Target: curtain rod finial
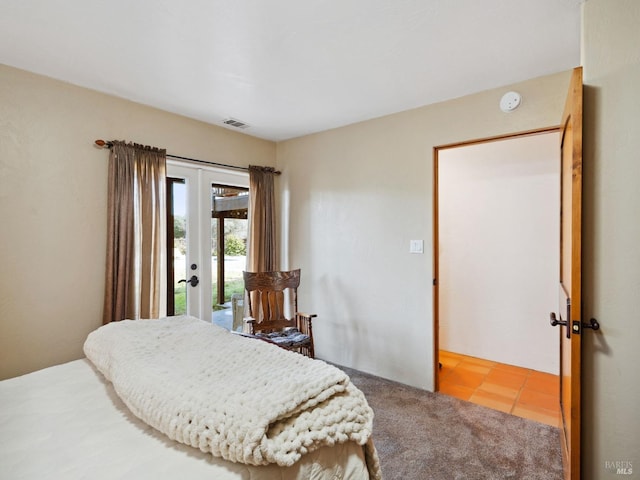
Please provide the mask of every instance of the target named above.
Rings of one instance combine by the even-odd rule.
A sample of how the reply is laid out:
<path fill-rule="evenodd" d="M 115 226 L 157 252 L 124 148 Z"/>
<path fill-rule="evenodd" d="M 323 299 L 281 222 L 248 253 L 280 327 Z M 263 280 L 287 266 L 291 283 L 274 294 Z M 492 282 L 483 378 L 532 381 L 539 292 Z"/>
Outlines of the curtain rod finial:
<path fill-rule="evenodd" d="M 104 140 L 100 139 L 96 140 L 95 139 L 95 144 L 100 147 L 102 148 L 106 146 L 107 148 L 111 148 L 112 144 L 112 142 L 105 142 Z"/>

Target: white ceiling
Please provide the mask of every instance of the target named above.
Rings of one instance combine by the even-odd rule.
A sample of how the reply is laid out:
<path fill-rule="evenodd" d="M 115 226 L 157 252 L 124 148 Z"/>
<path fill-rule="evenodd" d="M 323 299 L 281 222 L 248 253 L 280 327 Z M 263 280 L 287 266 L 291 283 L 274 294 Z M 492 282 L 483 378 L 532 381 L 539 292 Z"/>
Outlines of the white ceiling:
<path fill-rule="evenodd" d="M 0 0 L 0 62 L 217 125 L 230 116 L 251 125 L 243 133 L 276 141 L 336 127 L 572 68 L 580 64 L 580 5 L 584 0 L 50 0 Z"/>

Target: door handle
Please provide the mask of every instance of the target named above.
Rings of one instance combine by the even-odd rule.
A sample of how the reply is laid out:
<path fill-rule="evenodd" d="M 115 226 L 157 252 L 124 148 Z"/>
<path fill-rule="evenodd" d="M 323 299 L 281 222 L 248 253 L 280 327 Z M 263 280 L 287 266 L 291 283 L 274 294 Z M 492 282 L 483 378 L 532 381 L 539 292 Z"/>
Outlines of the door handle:
<path fill-rule="evenodd" d="M 555 326 L 560 325 L 566 326 L 568 323 L 567 321 L 559 320 L 557 318 L 555 312 L 551 312 L 550 315 L 550 322 L 551 326 Z"/>
<path fill-rule="evenodd" d="M 600 326 L 598 321 L 594 318 L 591 318 L 589 322 L 590 323 L 584 322 L 574 321 L 573 324 L 573 329 L 575 333 L 580 333 L 581 329 L 588 328 L 594 330 L 594 331 L 599 330 Z"/>
<path fill-rule="evenodd" d="M 199 280 L 197 276 L 195 275 L 193 275 L 189 280 L 183 279 L 179 280 L 178 283 L 187 283 L 191 285 L 193 287 L 197 286 L 199 284 Z"/>
<path fill-rule="evenodd" d="M 556 316 L 555 312 L 551 312 L 550 315 L 550 322 L 551 326 L 556 326 L 558 325 L 567 327 L 566 332 L 566 338 L 571 338 L 571 328 L 569 328 L 569 321 L 565 320 L 559 320 Z M 567 319 L 569 316 L 569 308 L 568 306 Z"/>
<path fill-rule="evenodd" d="M 583 322 L 582 325 L 583 328 L 589 328 L 595 330 L 599 330 L 600 326 L 598 321 L 594 318 L 591 318 L 589 323 L 587 323 Z"/>
<path fill-rule="evenodd" d="M 588 323 L 584 322 L 574 321 L 573 324 L 573 332 L 579 334 L 583 328 L 588 328 L 594 330 L 594 331 L 599 330 L 600 326 L 598 321 L 592 317 Z M 551 311 L 550 316 L 550 322 L 551 326 L 555 326 L 559 325 L 566 326 L 568 325 L 568 321 L 558 320 L 555 313 Z"/>

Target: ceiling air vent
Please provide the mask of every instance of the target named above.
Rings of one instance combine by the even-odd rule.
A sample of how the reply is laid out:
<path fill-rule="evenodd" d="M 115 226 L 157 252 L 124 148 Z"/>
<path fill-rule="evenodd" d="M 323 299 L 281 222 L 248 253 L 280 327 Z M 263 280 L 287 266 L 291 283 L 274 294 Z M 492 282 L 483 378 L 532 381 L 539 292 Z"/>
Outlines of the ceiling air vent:
<path fill-rule="evenodd" d="M 243 129 L 245 129 L 249 127 L 249 125 L 243 122 L 233 118 L 228 118 L 223 121 L 224 124 L 238 128 Z"/>

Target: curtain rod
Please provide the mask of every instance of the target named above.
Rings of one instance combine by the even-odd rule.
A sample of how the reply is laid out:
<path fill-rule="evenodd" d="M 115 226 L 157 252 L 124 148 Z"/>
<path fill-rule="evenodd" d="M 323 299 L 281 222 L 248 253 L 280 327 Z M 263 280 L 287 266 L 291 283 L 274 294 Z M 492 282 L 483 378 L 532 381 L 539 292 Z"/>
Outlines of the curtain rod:
<path fill-rule="evenodd" d="M 244 167 L 208 161 L 170 154 L 166 154 L 166 156 L 174 159 L 178 159 L 193 162 L 204 164 L 217 166 L 247 171 L 250 169 L 246 167 Z M 105 147 L 109 149 L 113 146 L 113 141 L 106 141 L 99 139 L 95 140 L 95 144 L 101 148 Z M 274 170 L 274 174 L 279 175 L 282 173 L 280 171 Z"/>

